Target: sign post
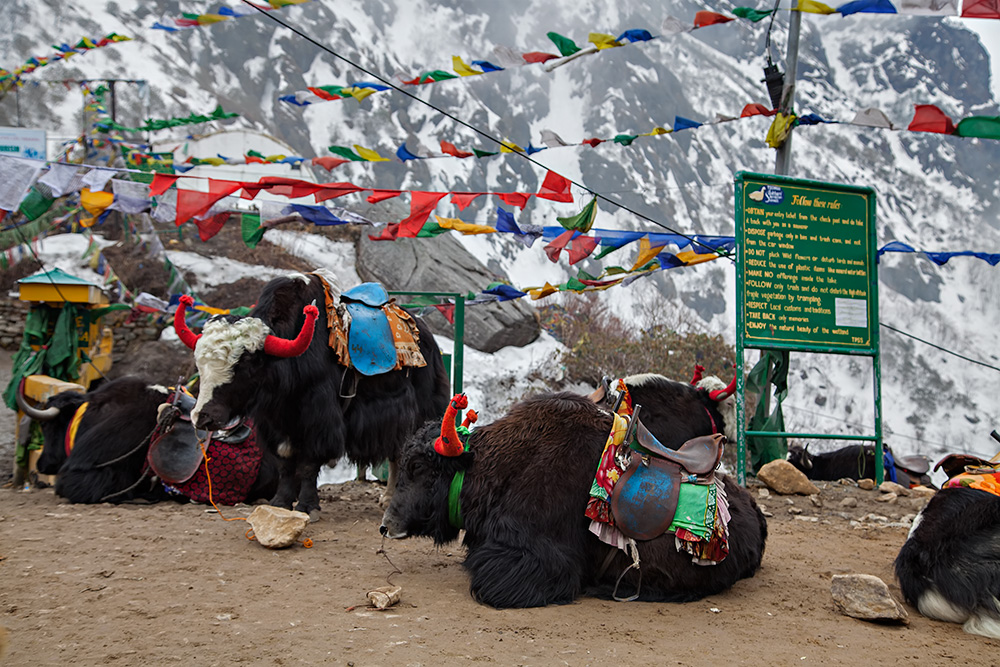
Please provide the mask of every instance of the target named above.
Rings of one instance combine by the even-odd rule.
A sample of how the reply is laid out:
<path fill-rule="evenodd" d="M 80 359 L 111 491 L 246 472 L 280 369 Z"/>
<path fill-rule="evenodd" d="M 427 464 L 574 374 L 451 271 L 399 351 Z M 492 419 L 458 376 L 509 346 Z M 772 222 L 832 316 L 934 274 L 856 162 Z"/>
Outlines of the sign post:
<path fill-rule="evenodd" d="M 736 174 L 737 359 L 741 364 L 745 348 L 872 356 L 873 362 L 875 435 L 868 436 L 755 431 L 745 431 L 745 390 L 742 372 L 737 380 L 738 483 L 746 484 L 746 436 L 808 437 L 812 438 L 875 441 L 877 461 L 883 461 L 882 447 L 875 220 L 875 194 L 873 189 L 744 172 Z M 881 484 L 883 472 L 881 465 L 876 466 L 876 481 Z"/>

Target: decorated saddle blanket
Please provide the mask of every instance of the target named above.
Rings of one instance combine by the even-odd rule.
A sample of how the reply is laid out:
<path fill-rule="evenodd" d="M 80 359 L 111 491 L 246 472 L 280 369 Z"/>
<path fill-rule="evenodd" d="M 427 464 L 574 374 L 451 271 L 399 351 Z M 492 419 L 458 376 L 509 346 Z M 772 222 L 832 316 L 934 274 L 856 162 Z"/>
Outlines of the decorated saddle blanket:
<path fill-rule="evenodd" d="M 375 375 L 408 367 L 422 367 L 427 364 L 419 348 L 419 331 L 413 317 L 395 303 L 382 286 L 377 283 L 363 283 L 341 294 L 331 275 L 325 272 L 315 272 L 323 280 L 330 347 L 335 350 L 340 364 L 354 368 L 364 375 Z"/>
<path fill-rule="evenodd" d="M 672 516 L 646 516 L 642 521 L 650 525 L 664 525 L 666 529 L 639 539 L 651 539 L 664 532 L 673 533 L 677 550 L 689 553 L 696 564 L 709 565 L 721 562 L 728 554 L 728 501 L 721 478 L 713 474 L 699 476 L 688 475 L 675 484 L 673 479 L 656 480 L 654 476 L 642 491 L 652 495 L 661 494 L 662 498 L 646 497 L 641 512 L 656 512 L 659 505 L 669 506 Z M 618 404 L 618 412 L 613 415 L 614 420 L 593 481 L 585 514 L 591 521 L 590 530 L 603 541 L 628 552 L 627 546 L 631 539 L 618 524 L 612 506 L 615 487 L 625 475 L 629 467 L 643 464 L 628 440 L 633 401 L 621 381 L 617 390 L 626 394 Z M 618 504 L 624 502 L 619 493 Z M 627 512 L 634 512 L 636 508 L 627 508 Z"/>
<path fill-rule="evenodd" d="M 192 476 L 185 482 L 169 485 L 165 484 L 166 491 L 185 496 L 198 503 L 207 503 L 211 501 L 221 505 L 234 505 L 245 501 L 258 476 L 262 459 L 262 454 L 256 442 L 254 431 L 251 426 L 249 437 L 240 442 L 228 442 L 211 439 L 206 448 L 207 457 Z"/>
<path fill-rule="evenodd" d="M 1000 469 L 996 468 L 979 468 L 968 466 L 965 471 L 949 479 L 943 486 L 943 488 L 965 487 L 977 489 L 988 492 L 996 496 L 1000 496 Z"/>

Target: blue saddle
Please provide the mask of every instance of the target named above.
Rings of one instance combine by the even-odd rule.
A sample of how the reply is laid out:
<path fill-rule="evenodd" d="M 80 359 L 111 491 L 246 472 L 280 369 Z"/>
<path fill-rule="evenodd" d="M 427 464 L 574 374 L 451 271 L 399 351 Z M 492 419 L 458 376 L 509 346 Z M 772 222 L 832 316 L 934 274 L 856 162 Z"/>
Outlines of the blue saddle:
<path fill-rule="evenodd" d="M 351 317 L 351 322 L 348 334 L 348 344 L 351 363 L 361 374 L 368 376 L 376 375 L 390 371 L 396 366 L 397 357 L 393 334 L 382 306 L 389 302 L 389 295 L 379 283 L 362 283 L 342 293 L 341 300 Z"/>

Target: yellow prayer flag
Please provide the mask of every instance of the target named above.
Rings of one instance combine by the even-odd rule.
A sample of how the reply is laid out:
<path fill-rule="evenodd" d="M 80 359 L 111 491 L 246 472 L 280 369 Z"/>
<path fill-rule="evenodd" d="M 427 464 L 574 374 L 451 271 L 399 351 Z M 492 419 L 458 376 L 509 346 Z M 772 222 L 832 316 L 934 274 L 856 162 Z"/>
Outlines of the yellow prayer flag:
<path fill-rule="evenodd" d="M 615 40 L 612 35 L 592 32 L 588 36 L 588 41 L 594 44 L 599 50 L 621 46 L 621 44 Z"/>
<path fill-rule="evenodd" d="M 824 14 L 831 14 L 836 13 L 836 10 L 823 3 L 813 0 L 800 0 L 797 6 L 797 10 L 801 12 Z"/>
<path fill-rule="evenodd" d="M 224 16 L 217 14 L 204 14 L 197 17 L 197 21 L 199 25 L 209 25 L 223 21 L 228 19 L 229 17 Z"/>
<path fill-rule="evenodd" d="M 524 149 L 512 142 L 505 141 L 501 143 L 501 147 L 500 152 L 503 153 L 515 153 L 513 152 L 523 153 Z"/>
<path fill-rule="evenodd" d="M 443 228 L 453 230 L 468 235 L 494 233 L 498 230 L 490 226 L 470 223 L 457 219 L 445 218 L 435 215 L 438 225 Z"/>
<path fill-rule="evenodd" d="M 375 151 L 371 149 L 365 148 L 355 143 L 354 148 L 358 155 L 364 159 L 364 160 L 377 162 L 388 161 L 388 158 L 383 157 Z"/>
<path fill-rule="evenodd" d="M 689 266 L 706 262 L 719 258 L 719 255 L 715 253 L 698 253 L 692 250 L 676 253 L 677 258 Z"/>
<path fill-rule="evenodd" d="M 378 92 L 372 88 L 361 88 L 350 86 L 352 87 L 345 87 L 341 89 L 340 94 L 342 95 L 346 94 L 351 96 L 360 102 L 373 93 Z"/>
<path fill-rule="evenodd" d="M 217 157 L 211 157 L 209 158 L 202 158 L 201 161 L 208 163 L 214 166 L 220 166 L 226 163 L 225 159 Z"/>
<path fill-rule="evenodd" d="M 672 133 L 672 129 L 668 129 L 658 126 L 653 128 L 653 130 L 648 133 L 642 134 L 638 136 L 655 136 Z"/>
<path fill-rule="evenodd" d="M 766 143 L 771 147 L 776 149 L 782 146 L 788 137 L 794 122 L 797 118 L 795 114 L 790 114 L 787 116 L 779 112 L 772 123 L 767 134 Z"/>
<path fill-rule="evenodd" d="M 277 154 L 264 157 L 267 162 L 279 162 L 284 159 L 285 159 L 286 155 L 282 154 Z"/>
<path fill-rule="evenodd" d="M 467 64 L 464 61 L 460 56 L 452 56 L 453 70 L 461 76 L 472 76 L 482 74 L 482 72 L 473 69 Z"/>
<path fill-rule="evenodd" d="M 531 297 L 532 300 L 537 300 L 558 292 L 558 288 L 547 282 L 540 288 L 534 288 L 528 289 L 528 293 Z"/>
<path fill-rule="evenodd" d="M 85 187 L 81 192 L 80 197 L 81 205 L 92 216 L 87 218 L 81 218 L 80 223 L 83 227 L 90 227 L 96 222 L 96 218 L 109 206 L 113 203 L 114 199 L 113 193 L 102 191 L 94 192 Z"/>
<path fill-rule="evenodd" d="M 645 265 L 654 258 L 665 246 L 663 245 L 652 247 L 648 236 L 643 236 L 640 240 L 639 253 L 635 262 L 629 271 L 634 271 Z"/>
<path fill-rule="evenodd" d="M 217 308 L 204 305 L 194 304 L 192 307 L 193 309 L 213 315 L 222 315 L 229 314 L 231 310 Z"/>

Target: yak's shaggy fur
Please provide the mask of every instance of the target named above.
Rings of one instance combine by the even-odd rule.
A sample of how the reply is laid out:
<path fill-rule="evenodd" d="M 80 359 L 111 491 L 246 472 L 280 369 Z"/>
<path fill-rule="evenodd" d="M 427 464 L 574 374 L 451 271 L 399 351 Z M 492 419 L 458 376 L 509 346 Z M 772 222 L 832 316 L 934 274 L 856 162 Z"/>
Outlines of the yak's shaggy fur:
<path fill-rule="evenodd" d="M 902 547 L 895 561 L 895 572 L 904 598 L 924 615 L 939 620 L 962 624 L 965 632 L 1000 639 L 1000 510 L 1000 498 L 987 492 L 970 488 L 946 488 L 935 494 L 918 516 L 907 540 Z"/>
<path fill-rule="evenodd" d="M 505 417 L 473 431 L 469 451 L 453 459 L 436 454 L 432 445 L 440 430 L 440 423 L 428 423 L 409 440 L 401 453 L 398 486 L 383 519 L 382 532 L 390 537 L 431 536 L 438 545 L 458 538 L 459 532 L 448 520 L 448 489 L 455 472 L 466 470 L 461 502 L 467 552 L 465 566 L 471 578 L 471 593 L 477 601 L 499 608 L 528 607 L 569 603 L 582 594 L 611 597 L 617 578 L 632 561 L 623 552 L 604 543 L 588 530 L 589 520 L 584 514 L 593 478 L 612 422 L 610 414 L 586 398 L 566 392 L 530 398 L 515 405 Z M 761 563 L 767 532 L 765 519 L 748 493 L 726 477 L 725 486 L 730 502 L 730 554 L 718 566 L 694 566 L 689 555 L 678 553 L 671 533 L 639 544 L 642 572 L 640 600 L 686 602 L 726 590 L 741 578 L 753 576 Z M 623 579 L 618 595 L 630 595 L 640 583 L 636 572 L 632 569 Z M 613 561 L 601 572 L 603 561 L 614 551 Z"/>
<path fill-rule="evenodd" d="M 696 386 L 671 380 L 662 375 L 652 374 L 642 374 L 623 378 L 634 403 L 642 406 L 640 417 L 645 426 L 669 448 L 676 449 L 689 439 L 719 431 L 735 442 L 735 398 L 731 396 L 720 402 L 712 400 L 709 395 L 709 390 L 725 388 L 726 384 L 715 378 L 706 378 L 701 382 L 706 386 Z"/>
<path fill-rule="evenodd" d="M 57 407 L 61 410 L 54 419 L 40 422 L 44 438 L 43 452 L 38 461 L 38 471 L 44 474 L 58 474 L 55 490 L 58 495 L 74 503 L 96 503 L 135 484 L 143 473 L 148 447 L 139 446 L 149 435 L 156 425 L 157 407 L 166 400 L 166 390 L 137 377 L 127 376 L 106 383 L 86 394 L 63 392 L 50 399 L 44 407 Z M 144 483 L 132 490 L 107 499 L 113 503 L 141 497 L 152 500 L 166 497 L 160 485 Z M 80 422 L 72 454 L 67 457 L 64 444 L 66 432 L 76 411 L 86 401 L 89 405 Z M 103 465 L 126 454 L 131 451 L 129 455 L 113 465 Z"/>
<path fill-rule="evenodd" d="M 314 302 L 321 310 L 310 345 L 300 356 L 285 358 L 272 356 L 250 344 L 227 370 L 213 365 L 214 377 L 221 378 L 206 401 L 199 401 L 197 423 L 200 428 L 219 428 L 235 417 L 253 417 L 260 445 L 280 456 L 281 476 L 278 491 L 270 504 L 288 509 L 298 500 L 296 508 L 307 513 L 320 508 L 315 482 L 321 465 L 346 455 L 357 464 L 374 465 L 386 460 L 395 461 L 398 447 L 424 420 L 441 418 L 449 398 L 449 384 L 440 352 L 430 331 L 418 320 L 420 349 L 428 365 L 418 368 L 407 368 L 374 376 L 358 376 L 353 387 L 353 371 L 341 366 L 328 342 L 330 334 L 324 309 L 324 289 L 318 277 L 299 274 L 272 279 L 265 287 L 248 317 L 220 316 L 204 327 L 225 340 L 226 327 L 242 327 L 247 320 L 255 320 L 277 337 L 294 340 L 304 324 L 303 307 Z M 211 339 L 203 336 L 196 345 L 196 359 L 201 372 L 204 359 L 212 359 Z"/>

